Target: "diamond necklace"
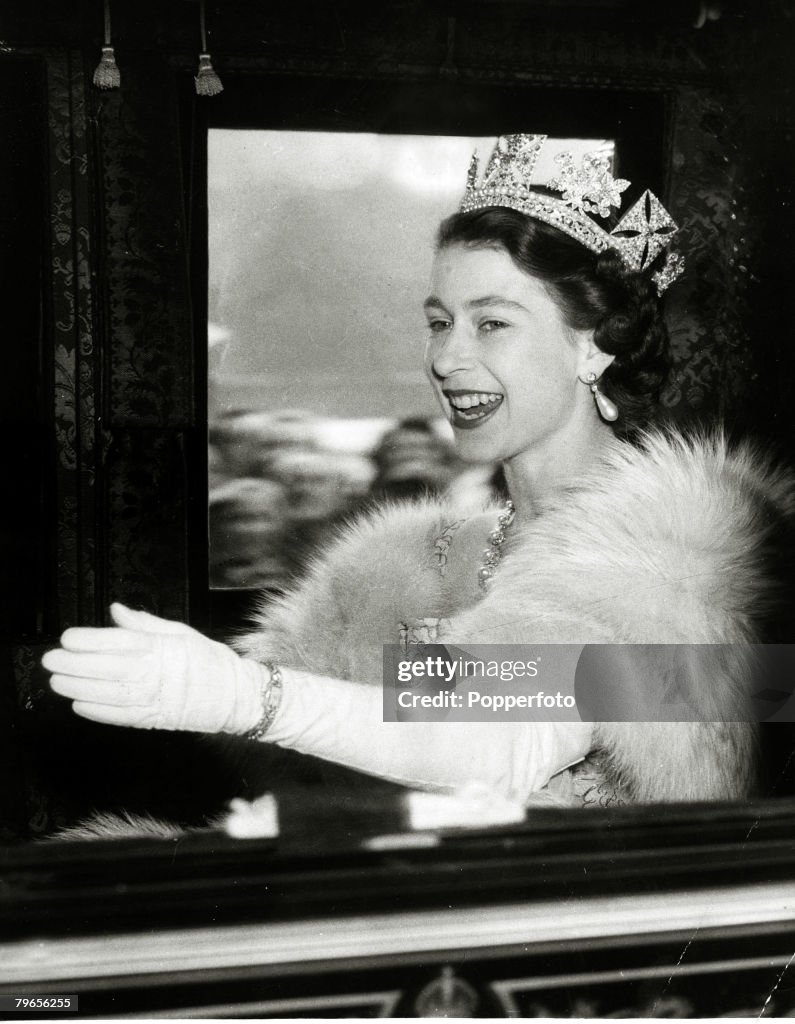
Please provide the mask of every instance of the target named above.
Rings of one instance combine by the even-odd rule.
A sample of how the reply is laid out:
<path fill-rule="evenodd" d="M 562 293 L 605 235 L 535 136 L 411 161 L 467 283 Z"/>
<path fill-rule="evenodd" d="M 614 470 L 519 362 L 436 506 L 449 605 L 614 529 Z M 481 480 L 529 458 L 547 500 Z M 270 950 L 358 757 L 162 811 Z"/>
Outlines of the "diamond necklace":
<path fill-rule="evenodd" d="M 478 579 L 480 587 L 485 591 L 494 575 L 502 555 L 501 549 L 505 539 L 507 530 L 514 521 L 516 510 L 512 501 L 509 499 L 498 515 L 496 529 L 489 534 L 489 546 L 484 552 L 484 563 L 478 571 Z"/>

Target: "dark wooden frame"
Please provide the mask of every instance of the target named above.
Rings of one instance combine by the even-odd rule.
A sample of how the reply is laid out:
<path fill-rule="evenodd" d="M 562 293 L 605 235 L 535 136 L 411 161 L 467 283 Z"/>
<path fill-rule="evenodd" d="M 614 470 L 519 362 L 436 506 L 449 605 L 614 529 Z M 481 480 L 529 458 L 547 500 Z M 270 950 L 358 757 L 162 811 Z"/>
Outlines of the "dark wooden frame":
<path fill-rule="evenodd" d="M 321 1015 L 335 1007 L 344 1014 L 416 1015 L 435 980 L 454 977 L 489 1016 L 531 1015 L 534 1002 L 553 1007 L 547 1015 L 573 1016 L 595 1002 L 602 1016 L 632 1004 L 648 1017 L 678 1007 L 680 1017 L 746 1011 L 743 1016 L 785 1012 L 794 1002 L 789 972 L 795 935 L 792 802 L 766 802 L 746 808 L 717 805 L 661 808 L 653 818 L 638 807 L 599 812 L 534 811 L 526 826 L 464 832 L 417 833 L 379 841 L 400 823 L 399 805 L 384 803 L 353 831 L 344 805 L 325 801 L 310 808 L 284 804 L 281 839 L 236 841 L 215 833 L 162 841 L 46 845 L 5 856 L 0 922 L 0 994 L 77 994 L 82 1015 L 136 1014 L 228 1016 L 238 1010 L 256 1016 Z M 311 835 L 324 831 L 323 850 L 316 853 Z"/>

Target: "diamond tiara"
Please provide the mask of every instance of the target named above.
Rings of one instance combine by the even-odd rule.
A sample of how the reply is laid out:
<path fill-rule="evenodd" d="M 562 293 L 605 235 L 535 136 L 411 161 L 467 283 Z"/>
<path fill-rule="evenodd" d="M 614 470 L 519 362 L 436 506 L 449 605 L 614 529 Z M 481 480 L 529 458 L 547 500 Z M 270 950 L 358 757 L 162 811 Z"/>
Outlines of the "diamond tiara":
<path fill-rule="evenodd" d="M 591 215 L 608 218 L 612 207 L 621 208 L 621 195 L 630 185 L 629 181 L 612 177 L 607 155 L 589 152 L 578 160 L 570 153 L 560 153 L 555 157 L 559 170 L 546 184 L 547 189 L 561 193 L 559 198 L 533 190 L 531 178 L 547 135 L 514 134 L 500 137 L 480 178 L 478 154 L 473 154 L 468 173 L 466 190 L 460 206 L 461 213 L 493 206 L 510 208 L 556 227 L 597 254 L 615 248 L 628 270 L 639 272 L 645 270 L 670 243 L 678 228 L 658 198 L 647 189 L 610 232 L 598 224 Z M 684 258 L 669 251 L 664 268 L 651 275 L 660 295 L 684 270 Z"/>

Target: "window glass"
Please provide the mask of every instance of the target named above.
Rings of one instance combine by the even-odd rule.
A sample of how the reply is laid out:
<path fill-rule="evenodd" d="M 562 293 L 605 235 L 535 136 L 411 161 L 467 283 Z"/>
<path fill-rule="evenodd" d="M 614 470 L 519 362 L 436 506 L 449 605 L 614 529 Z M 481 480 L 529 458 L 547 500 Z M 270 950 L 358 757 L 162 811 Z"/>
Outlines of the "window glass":
<path fill-rule="evenodd" d="M 488 159 L 494 138 L 222 129 L 210 129 L 208 142 L 209 270 L 210 577 L 213 588 L 280 587 L 337 524 L 375 498 L 408 496 L 451 488 L 477 506 L 500 479 L 495 467 L 467 468 L 457 464 L 450 434 L 425 380 L 421 362 L 426 323 L 422 312 L 437 225 L 459 205 L 472 152 Z M 601 139 L 554 139 L 546 143 L 535 173 L 541 183 L 555 172 L 554 156 L 561 151 L 614 153 L 613 142 Z"/>

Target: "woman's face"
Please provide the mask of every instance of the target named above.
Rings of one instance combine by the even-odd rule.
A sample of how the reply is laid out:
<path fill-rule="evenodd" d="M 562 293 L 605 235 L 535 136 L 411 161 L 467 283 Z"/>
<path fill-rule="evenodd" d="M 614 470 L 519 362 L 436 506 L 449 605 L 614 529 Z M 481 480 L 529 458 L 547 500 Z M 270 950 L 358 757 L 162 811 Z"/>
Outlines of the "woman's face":
<path fill-rule="evenodd" d="M 458 451 L 463 460 L 474 462 L 505 460 L 551 440 L 565 440 L 567 432 L 579 429 L 584 417 L 595 415 L 589 390 L 577 379 L 594 369 L 592 333 L 574 331 L 565 324 L 561 312 L 540 281 L 519 269 L 504 249 L 474 248 L 453 244 L 438 251 L 433 266 L 430 295 L 425 304 L 429 332 L 424 365 L 443 410 L 453 427 Z"/>

